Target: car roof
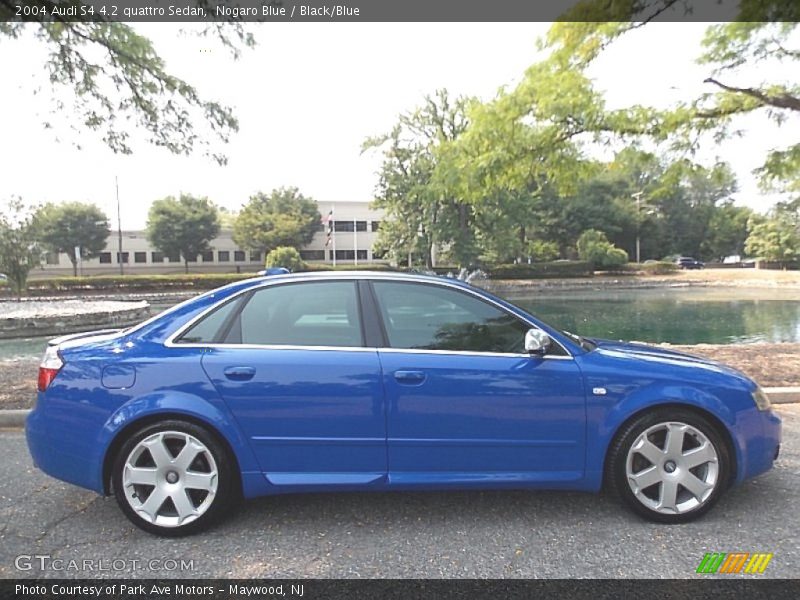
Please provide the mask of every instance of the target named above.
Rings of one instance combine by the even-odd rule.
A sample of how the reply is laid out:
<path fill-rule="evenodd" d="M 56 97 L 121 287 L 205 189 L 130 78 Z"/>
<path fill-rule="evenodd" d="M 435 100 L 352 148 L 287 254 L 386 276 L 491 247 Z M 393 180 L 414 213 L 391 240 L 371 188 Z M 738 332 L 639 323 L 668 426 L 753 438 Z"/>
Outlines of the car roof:
<path fill-rule="evenodd" d="M 422 273 L 375 270 L 348 270 L 346 271 L 312 271 L 296 273 L 258 276 L 252 280 L 265 281 L 300 281 L 324 279 L 346 279 L 350 280 L 369 279 L 376 279 L 400 281 L 429 281 L 433 283 L 443 283 L 456 284 L 465 287 L 472 287 L 470 284 L 456 278 Z"/>

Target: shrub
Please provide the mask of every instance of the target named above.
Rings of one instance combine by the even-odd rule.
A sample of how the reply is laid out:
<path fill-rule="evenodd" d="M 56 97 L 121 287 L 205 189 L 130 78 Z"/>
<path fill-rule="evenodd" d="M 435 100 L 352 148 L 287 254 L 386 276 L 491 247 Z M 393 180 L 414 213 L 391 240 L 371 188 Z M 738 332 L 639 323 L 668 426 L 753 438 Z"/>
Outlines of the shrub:
<path fill-rule="evenodd" d="M 299 253 L 294 247 L 286 246 L 279 246 L 268 253 L 266 257 L 265 264 L 266 268 L 275 267 L 282 267 L 288 269 L 293 272 L 303 270 L 306 266 Z"/>
<path fill-rule="evenodd" d="M 628 260 L 627 252 L 614 246 L 607 238 L 604 232 L 592 229 L 588 229 L 582 233 L 577 242 L 577 248 L 580 259 L 589 263 L 595 267 L 612 268 L 626 264 Z"/>
<path fill-rule="evenodd" d="M 531 258 L 534 262 L 544 262 L 553 261 L 559 257 L 559 248 L 557 243 L 538 240 L 534 240 L 528 244 L 528 251 Z"/>
<path fill-rule="evenodd" d="M 578 261 L 558 261 L 542 263 L 498 265 L 487 270 L 491 279 L 532 279 L 555 278 L 588 277 L 593 276 L 593 269 L 589 263 Z"/>
<path fill-rule="evenodd" d="M 640 270 L 647 275 L 663 275 L 677 272 L 679 269 L 678 265 L 673 262 L 661 261 L 657 262 L 645 263 L 640 266 Z"/>

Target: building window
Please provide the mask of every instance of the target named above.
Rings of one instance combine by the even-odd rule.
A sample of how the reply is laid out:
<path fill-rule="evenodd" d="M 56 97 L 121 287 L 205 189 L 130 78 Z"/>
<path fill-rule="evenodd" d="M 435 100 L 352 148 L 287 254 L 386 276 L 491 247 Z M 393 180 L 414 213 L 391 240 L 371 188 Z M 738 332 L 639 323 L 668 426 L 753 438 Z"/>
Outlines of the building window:
<path fill-rule="evenodd" d="M 169 263 L 170 262 L 181 262 L 180 253 L 175 253 L 177 254 L 169 255 L 167 258 Z"/>
<path fill-rule="evenodd" d="M 245 256 L 245 252 L 241 250 L 237 250 L 235 251 L 234 252 L 234 261 L 237 262 L 243 262 L 246 260 Z"/>
<path fill-rule="evenodd" d="M 301 259 L 309 261 L 325 261 L 325 250 L 306 250 L 304 251 L 300 251 L 300 255 Z"/>
<path fill-rule="evenodd" d="M 336 260 L 354 260 L 355 255 L 353 250 L 336 250 Z"/>
<path fill-rule="evenodd" d="M 357 250 L 357 256 L 358 260 L 367 260 L 368 258 L 367 250 Z"/>
<path fill-rule="evenodd" d="M 214 254 L 213 250 L 211 250 L 202 253 L 202 261 L 205 262 L 213 262 L 214 260 Z"/>
<path fill-rule="evenodd" d="M 145 263 L 147 262 L 146 258 L 148 253 L 144 252 L 135 252 L 134 255 L 134 262 L 137 263 Z"/>
<path fill-rule="evenodd" d="M 230 260 L 230 252 L 228 251 L 218 251 L 218 262 L 229 262 Z"/>
<path fill-rule="evenodd" d="M 356 221 L 356 231 L 362 232 L 366 232 L 367 230 L 367 222 L 365 221 Z"/>
<path fill-rule="evenodd" d="M 251 251 L 250 256 L 250 261 L 253 262 L 260 263 L 262 260 L 262 255 L 260 251 Z"/>
<path fill-rule="evenodd" d="M 164 254 L 161 252 L 152 252 L 151 255 L 151 262 L 154 263 L 163 263 L 164 259 Z"/>
<path fill-rule="evenodd" d="M 380 225 L 380 221 L 372 221 L 371 224 L 371 228 L 372 232 L 376 232 L 379 231 Z"/>
<path fill-rule="evenodd" d="M 384 250 L 377 250 L 373 249 L 372 254 L 373 259 L 383 259 L 386 255 L 386 251 Z"/>
<path fill-rule="evenodd" d="M 45 257 L 46 264 L 51 265 L 58 265 L 60 261 L 59 253 L 54 251 L 55 252 L 48 252 Z"/>
<path fill-rule="evenodd" d="M 117 252 L 117 263 L 121 262 L 125 264 L 128 264 L 129 260 L 129 253 L 127 252 L 122 252 L 121 255 L 121 261 L 120 258 L 120 254 L 121 253 Z"/>
<path fill-rule="evenodd" d="M 198 258 L 198 256 L 197 255 L 193 255 L 187 259 L 187 262 L 196 263 Z"/>
<path fill-rule="evenodd" d="M 354 221 L 335 221 L 334 226 L 334 230 L 337 232 L 354 232 Z"/>
<path fill-rule="evenodd" d="M 99 254 L 99 262 L 102 264 L 111 264 L 111 253 L 109 252 L 103 252 Z"/>

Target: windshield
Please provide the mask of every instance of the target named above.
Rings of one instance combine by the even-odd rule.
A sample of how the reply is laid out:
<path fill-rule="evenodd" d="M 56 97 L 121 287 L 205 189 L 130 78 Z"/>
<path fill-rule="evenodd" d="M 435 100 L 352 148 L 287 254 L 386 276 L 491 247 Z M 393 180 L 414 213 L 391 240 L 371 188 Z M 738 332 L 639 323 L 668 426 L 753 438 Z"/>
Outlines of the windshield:
<path fill-rule="evenodd" d="M 592 341 L 588 339 L 578 335 L 562 329 L 562 333 L 568 337 L 573 341 L 581 346 L 585 351 L 591 351 L 597 348 L 597 344 Z"/>

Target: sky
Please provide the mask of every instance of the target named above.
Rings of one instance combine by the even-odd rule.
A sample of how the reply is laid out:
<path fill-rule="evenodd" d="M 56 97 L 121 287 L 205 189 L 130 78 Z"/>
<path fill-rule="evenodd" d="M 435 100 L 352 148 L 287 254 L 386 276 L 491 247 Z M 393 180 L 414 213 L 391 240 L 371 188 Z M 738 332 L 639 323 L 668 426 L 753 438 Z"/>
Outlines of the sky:
<path fill-rule="evenodd" d="M 277 23 L 252 25 L 258 44 L 234 63 L 226 51 L 207 40 L 177 34 L 175 24 L 137 24 L 139 30 L 150 37 L 170 70 L 197 87 L 201 94 L 233 107 L 241 128 L 225 149 L 229 163 L 222 168 L 200 153 L 185 158 L 148 145 L 138 145 L 132 156 L 116 155 L 92 134 L 59 125 L 54 132 L 41 126 L 45 119 L 60 125 L 64 120 L 50 113 L 53 97 L 42 68 L 45 53 L 29 35 L 20 40 L 0 39 L 0 72 L 3 78 L 0 113 L 6 116 L 0 150 L 0 203 L 15 195 L 30 203 L 78 200 L 96 203 L 116 224 L 115 177 L 119 180 L 122 227 L 130 230 L 144 227 L 151 201 L 182 192 L 206 196 L 220 205 L 236 211 L 255 192 L 296 185 L 302 193 L 321 201 L 372 200 L 380 161 L 379 153 L 361 154 L 363 139 L 390 131 L 400 113 L 418 106 L 424 95 L 444 86 L 452 93 L 491 99 L 501 86 L 512 86 L 538 57 L 535 42 L 549 27 L 542 23 Z M 612 108 L 638 103 L 662 107 L 708 90 L 702 82 L 709 68 L 695 64 L 705 23 L 656 23 L 629 34 L 602 55 L 590 72 Z M 800 137 L 798 121 L 778 127 L 755 115 L 739 122 L 747 135 L 718 144 L 706 144 L 698 159 L 708 164 L 719 158 L 730 162 L 740 182 L 736 202 L 764 211 L 778 198 L 761 194 L 752 173 L 770 148 L 784 146 Z"/>

